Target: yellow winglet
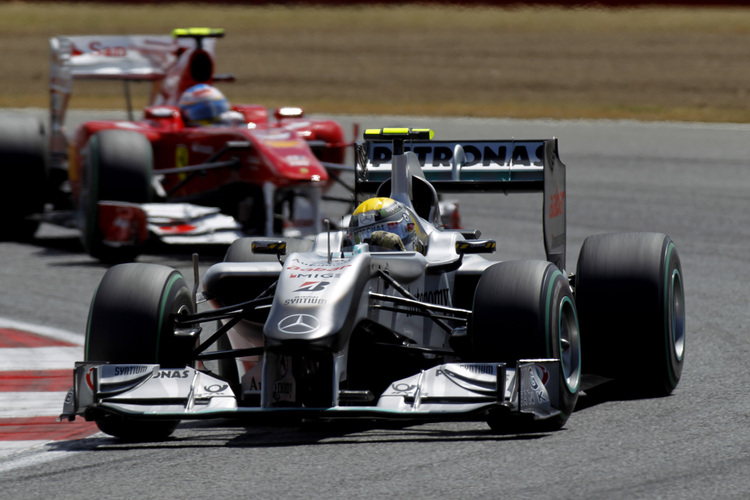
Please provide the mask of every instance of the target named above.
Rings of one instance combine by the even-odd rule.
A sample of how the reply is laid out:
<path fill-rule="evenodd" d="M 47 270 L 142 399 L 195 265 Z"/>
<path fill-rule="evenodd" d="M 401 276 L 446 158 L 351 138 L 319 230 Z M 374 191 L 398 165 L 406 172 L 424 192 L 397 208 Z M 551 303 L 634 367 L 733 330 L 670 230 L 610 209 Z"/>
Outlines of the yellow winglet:
<path fill-rule="evenodd" d="M 384 139 L 421 140 L 431 140 L 434 136 L 434 131 L 430 129 L 411 129 L 403 127 L 389 127 L 391 128 L 375 129 L 365 129 L 363 136 L 367 140 Z"/>
<path fill-rule="evenodd" d="M 213 37 L 218 38 L 224 36 L 224 29 L 220 28 L 196 27 L 191 27 L 187 28 L 180 28 L 172 30 L 172 36 L 176 38 L 187 37 L 201 38 L 208 37 Z"/>

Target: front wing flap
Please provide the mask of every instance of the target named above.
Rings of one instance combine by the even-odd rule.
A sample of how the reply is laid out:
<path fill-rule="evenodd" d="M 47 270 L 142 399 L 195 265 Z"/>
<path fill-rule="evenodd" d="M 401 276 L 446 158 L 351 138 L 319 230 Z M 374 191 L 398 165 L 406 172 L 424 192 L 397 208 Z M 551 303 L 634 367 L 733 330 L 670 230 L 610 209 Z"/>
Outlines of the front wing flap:
<path fill-rule="evenodd" d="M 502 363 L 448 363 L 425 370 L 411 377 L 393 382 L 380 398 L 376 406 L 337 406 L 326 408 L 240 407 L 228 383 L 205 372 L 188 367 L 177 369 L 166 369 L 154 364 L 106 364 L 82 362 L 76 363 L 73 388 L 68 393 L 60 419 L 72 420 L 78 415 L 89 417 L 98 411 L 146 419 L 259 418 L 270 415 L 329 420 L 354 418 L 427 421 L 454 420 L 484 420 L 487 411 L 497 408 L 536 419 L 545 419 L 559 414 L 557 390 L 560 373 L 560 361 L 555 359 L 520 360 L 513 369 Z"/>
<path fill-rule="evenodd" d="M 154 235 L 163 243 L 176 245 L 183 244 L 230 244 L 238 238 L 244 236 L 241 224 L 231 216 L 221 213 L 218 208 L 201 206 L 187 203 L 153 203 L 141 205 L 147 216 L 149 232 Z"/>
<path fill-rule="evenodd" d="M 245 235 L 242 224 L 233 217 L 220 212 L 219 208 L 202 206 L 188 203 L 153 203 L 141 204 L 113 201 L 100 201 L 98 218 L 105 245 L 115 247 L 136 245 L 145 243 L 150 235 L 162 243 L 169 245 L 228 245 Z M 301 237 L 316 233 L 318 229 L 312 220 L 289 220 L 283 230 L 283 235 L 289 237 Z M 310 213 L 304 205 L 297 213 Z"/>

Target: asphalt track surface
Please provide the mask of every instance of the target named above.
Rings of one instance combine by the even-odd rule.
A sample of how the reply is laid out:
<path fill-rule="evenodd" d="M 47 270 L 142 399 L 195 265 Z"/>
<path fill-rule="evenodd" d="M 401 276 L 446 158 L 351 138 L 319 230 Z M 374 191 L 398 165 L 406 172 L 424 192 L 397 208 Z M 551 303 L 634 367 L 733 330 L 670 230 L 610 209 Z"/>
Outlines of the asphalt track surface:
<path fill-rule="evenodd" d="M 79 441 L 57 442 L 0 460 L 0 498 L 134 497 L 387 498 L 501 497 L 518 498 L 744 498 L 750 497 L 750 411 L 748 357 L 750 255 L 750 126 L 619 122 L 559 122 L 359 117 L 361 127 L 401 126 L 432 127 L 440 139 L 559 138 L 561 157 L 567 165 L 568 271 L 574 271 L 579 248 L 587 235 L 616 231 L 665 231 L 676 243 L 682 259 L 687 309 L 687 355 L 681 383 L 669 398 L 624 401 L 585 396 L 563 430 L 549 434 L 495 435 L 483 424 L 450 423 L 379 429 L 338 426 L 304 428 L 244 427 L 232 421 L 183 423 L 170 441 L 159 443 L 123 444 L 100 434 Z M 83 334 L 91 294 L 106 268 L 82 254 L 74 233 L 44 227 L 33 244 L 0 243 L 0 317 Z M 459 196 L 465 226 L 478 228 L 498 241 L 498 259 L 543 257 L 540 195 Z M 192 280 L 188 254 L 160 252 L 139 259 L 178 267 Z M 633 370 L 639 367 L 638 347 L 623 337 L 621 347 L 632 352 Z M 200 261 L 201 273 L 221 255 L 204 255 Z"/>

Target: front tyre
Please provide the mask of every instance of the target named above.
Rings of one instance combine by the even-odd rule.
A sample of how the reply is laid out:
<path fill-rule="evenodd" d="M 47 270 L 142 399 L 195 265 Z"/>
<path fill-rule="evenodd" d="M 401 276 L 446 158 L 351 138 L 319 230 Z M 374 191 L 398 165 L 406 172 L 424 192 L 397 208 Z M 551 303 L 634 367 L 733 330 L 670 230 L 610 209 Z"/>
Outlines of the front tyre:
<path fill-rule="evenodd" d="M 152 173 L 152 149 L 149 140 L 143 135 L 135 131 L 110 129 L 101 131 L 92 136 L 87 145 L 85 153 L 84 175 L 79 208 L 82 212 L 82 242 L 88 254 L 106 263 L 118 263 L 133 260 L 137 254 L 137 248 L 133 245 L 115 247 L 105 244 L 104 235 L 100 226 L 98 202 L 103 201 L 118 201 L 136 203 L 147 203 L 151 201 L 152 193 L 151 183 Z"/>
<path fill-rule="evenodd" d="M 549 262 L 529 260 L 501 262 L 486 269 L 478 282 L 475 294 L 472 317 L 468 331 L 473 361 L 501 361 L 514 368 L 518 359 L 555 358 L 561 360 L 560 386 L 547 391 L 559 391 L 559 415 L 534 426 L 538 429 L 555 429 L 564 425 L 575 407 L 581 382 L 581 348 L 576 307 L 568 280 L 558 268 Z M 494 430 L 507 431 L 509 422 L 497 415 L 491 415 L 487 422 Z"/>
<path fill-rule="evenodd" d="M 684 361 L 685 345 L 685 309 L 682 268 L 676 246 L 667 235 L 658 233 L 618 233 L 591 236 L 584 241 L 579 255 L 575 283 L 575 290 L 586 352 L 586 372 L 618 380 L 627 395 L 637 397 L 664 396 L 672 392 L 680 380 Z"/>
<path fill-rule="evenodd" d="M 192 314 L 194 309 L 190 290 L 181 273 L 166 266 L 134 263 L 114 266 L 106 272 L 96 291 L 92 301 L 86 335 L 85 361 L 117 363 L 158 363 L 163 368 L 181 368 L 191 364 L 191 351 L 195 342 L 193 337 L 176 335 L 175 319 L 179 315 Z M 98 416 L 95 421 L 102 432 L 127 440 L 164 439 L 174 431 L 179 421 L 140 421 L 107 414 Z"/>

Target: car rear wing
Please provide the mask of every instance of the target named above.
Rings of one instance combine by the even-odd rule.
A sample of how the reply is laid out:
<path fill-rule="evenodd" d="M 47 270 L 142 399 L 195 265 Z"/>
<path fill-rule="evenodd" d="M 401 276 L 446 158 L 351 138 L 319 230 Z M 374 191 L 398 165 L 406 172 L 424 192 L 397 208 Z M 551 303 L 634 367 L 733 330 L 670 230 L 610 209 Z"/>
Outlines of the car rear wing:
<path fill-rule="evenodd" d="M 394 171 L 394 156 L 398 156 L 402 147 L 411 172 L 429 182 L 437 193 L 462 193 L 475 192 L 498 193 L 534 193 L 539 192 L 543 194 L 543 228 L 545 248 L 548 260 L 558 266 L 561 270 L 565 268 L 566 244 L 566 188 L 565 165 L 559 158 L 557 139 L 530 140 L 434 141 L 418 137 L 415 131 L 407 129 L 383 129 L 380 135 L 370 133 L 368 137 L 378 137 L 378 140 L 367 140 L 357 146 L 355 196 L 357 203 L 376 194 L 383 183 L 390 180 Z M 395 130 L 410 130 L 407 134 L 386 133 Z"/>
<path fill-rule="evenodd" d="M 63 132 L 63 125 L 74 79 L 99 79 L 124 81 L 128 117 L 132 120 L 132 107 L 130 102 L 129 81 L 153 81 L 150 103 L 153 103 L 158 93 L 158 85 L 177 64 L 180 54 L 187 49 L 200 48 L 213 58 L 216 37 L 223 36 L 223 31 L 206 28 L 191 28 L 175 31 L 170 35 L 117 35 L 61 36 L 50 38 L 50 136 L 50 148 L 54 162 L 57 157 L 64 157 L 67 151 L 67 142 Z"/>

